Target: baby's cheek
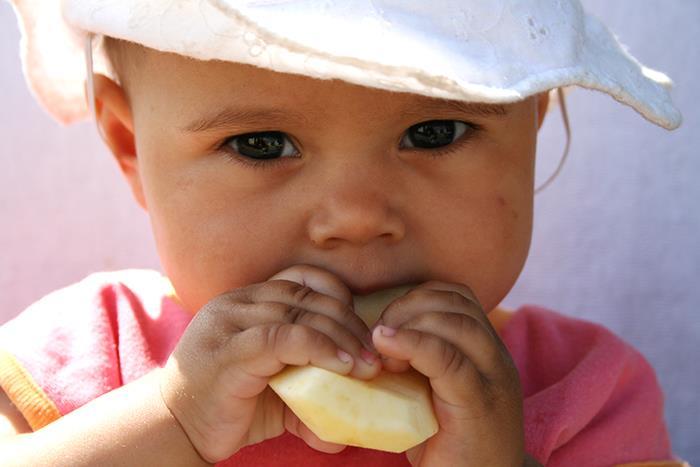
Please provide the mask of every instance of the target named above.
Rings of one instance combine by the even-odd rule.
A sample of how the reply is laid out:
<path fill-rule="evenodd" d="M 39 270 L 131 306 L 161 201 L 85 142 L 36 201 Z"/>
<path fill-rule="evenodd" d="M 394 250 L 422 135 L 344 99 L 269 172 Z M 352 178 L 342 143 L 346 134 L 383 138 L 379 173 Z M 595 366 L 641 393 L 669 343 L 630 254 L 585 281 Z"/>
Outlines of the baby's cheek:
<path fill-rule="evenodd" d="M 498 207 L 501 211 L 503 216 L 508 217 L 515 222 L 519 219 L 520 215 L 517 209 L 514 208 L 506 199 L 503 195 L 498 195 L 496 199 L 496 203 Z"/>
<path fill-rule="evenodd" d="M 495 294 L 493 307 L 498 304 L 510 290 L 519 276 L 525 264 L 529 251 L 532 232 L 532 201 L 518 202 L 513 202 L 504 197 L 499 197 L 497 201 L 499 205 L 503 225 L 502 234 L 498 238 L 500 242 L 499 249 L 502 253 L 498 256 L 500 260 L 499 275 L 500 290 Z"/>
<path fill-rule="evenodd" d="M 475 291 L 485 310 L 489 311 L 498 305 L 514 285 L 524 266 L 529 251 L 532 229 L 532 209 L 530 203 L 516 202 L 510 200 L 507 196 L 499 195 L 494 200 L 491 207 L 491 214 L 484 217 L 489 221 L 479 236 L 480 243 L 475 254 L 479 256 L 479 271 L 475 273 L 472 287 Z"/>

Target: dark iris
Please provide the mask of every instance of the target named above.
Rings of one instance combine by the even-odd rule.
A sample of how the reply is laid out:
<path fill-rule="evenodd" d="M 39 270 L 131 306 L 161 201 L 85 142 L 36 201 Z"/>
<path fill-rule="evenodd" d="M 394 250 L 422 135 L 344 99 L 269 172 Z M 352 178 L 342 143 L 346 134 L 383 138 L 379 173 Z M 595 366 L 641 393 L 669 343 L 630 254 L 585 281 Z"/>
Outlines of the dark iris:
<path fill-rule="evenodd" d="M 238 153 L 244 156 L 256 159 L 272 159 L 280 157 L 284 151 L 285 143 L 285 135 L 280 132 L 260 132 L 241 135 L 233 139 Z"/>
<path fill-rule="evenodd" d="M 437 148 L 451 144 L 454 140 L 456 129 L 454 120 L 436 120 L 417 124 L 409 128 L 408 132 L 408 136 L 414 147 L 428 149 Z"/>

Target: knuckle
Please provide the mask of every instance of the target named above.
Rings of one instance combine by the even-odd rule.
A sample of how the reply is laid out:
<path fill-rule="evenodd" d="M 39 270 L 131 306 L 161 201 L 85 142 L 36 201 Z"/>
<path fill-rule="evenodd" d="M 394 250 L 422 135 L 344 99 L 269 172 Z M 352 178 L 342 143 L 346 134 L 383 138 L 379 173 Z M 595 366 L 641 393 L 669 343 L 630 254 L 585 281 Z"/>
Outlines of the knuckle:
<path fill-rule="evenodd" d="M 279 356 L 283 355 L 287 347 L 296 348 L 298 345 L 295 340 L 298 339 L 298 333 L 294 331 L 294 325 L 280 323 L 264 327 L 266 328 L 260 340 L 263 346 L 259 350 L 260 353 L 270 353 L 279 359 Z"/>
<path fill-rule="evenodd" d="M 315 293 L 313 289 L 305 285 L 297 284 L 295 283 L 291 288 L 291 292 L 293 297 L 296 302 L 302 304 L 310 300 L 314 293 Z"/>
<path fill-rule="evenodd" d="M 289 295 L 296 306 L 309 309 L 318 308 L 319 300 L 323 300 L 325 296 L 317 292 L 312 288 L 308 286 L 294 282 L 286 281 L 284 292 Z M 323 308 L 331 311 L 336 312 L 342 308 L 341 304 L 329 299 L 323 301 Z"/>
<path fill-rule="evenodd" d="M 259 326 L 249 329 L 250 335 L 249 340 L 253 343 L 258 343 L 254 346 L 256 350 L 251 353 L 260 353 L 267 349 L 274 347 L 278 339 L 278 335 L 280 331 L 280 324 L 270 324 L 272 325 Z"/>
<path fill-rule="evenodd" d="M 283 304 L 281 304 L 280 308 L 283 309 L 284 317 L 284 321 L 290 323 L 295 323 L 297 324 L 303 322 L 305 317 L 308 315 L 308 312 L 300 307 Z"/>
<path fill-rule="evenodd" d="M 303 339 L 300 332 L 300 327 L 296 325 L 287 323 L 288 324 L 280 324 L 276 329 L 272 335 L 272 345 L 276 350 L 280 350 L 283 346 L 284 343 L 296 348 Z"/>
<path fill-rule="evenodd" d="M 416 349 L 425 349 L 429 353 L 433 353 L 441 351 L 439 347 L 440 343 L 437 338 L 436 338 L 420 331 L 415 331 L 412 347 Z"/>
<path fill-rule="evenodd" d="M 274 324 L 272 325 L 256 328 L 258 335 L 253 336 L 256 342 L 261 342 L 261 351 L 264 349 L 271 349 L 276 350 L 280 344 L 280 342 L 284 337 L 285 332 L 282 324 Z"/>
<path fill-rule="evenodd" d="M 453 346 L 443 342 L 441 351 L 442 355 L 441 356 L 443 364 L 443 369 L 441 377 L 443 377 L 452 374 L 458 374 L 462 370 L 464 362 L 464 356 Z"/>

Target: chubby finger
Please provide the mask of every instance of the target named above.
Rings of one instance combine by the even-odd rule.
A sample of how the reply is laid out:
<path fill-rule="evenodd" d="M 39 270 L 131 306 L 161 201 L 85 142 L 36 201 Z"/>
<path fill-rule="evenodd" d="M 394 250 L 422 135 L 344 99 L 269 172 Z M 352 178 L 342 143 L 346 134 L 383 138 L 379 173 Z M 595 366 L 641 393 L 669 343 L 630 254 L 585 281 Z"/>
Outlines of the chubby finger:
<path fill-rule="evenodd" d="M 480 321 L 469 314 L 446 312 L 431 311 L 422 313 L 417 313 L 409 320 L 403 323 L 398 329 L 406 330 L 411 329 L 435 336 L 451 344 L 471 361 L 480 373 L 490 379 L 497 379 L 506 370 L 510 369 L 509 362 L 505 348 L 496 334 L 487 329 Z M 397 360 L 388 355 L 382 354 L 382 366 L 390 371 L 400 372 L 405 370 L 408 363 L 404 360 Z M 390 326 L 384 329 L 397 329 Z"/>
<path fill-rule="evenodd" d="M 373 331 L 373 341 L 379 352 L 384 355 L 395 359 L 408 361 L 410 366 L 429 378 L 434 392 L 444 401 L 455 406 L 464 407 L 484 394 L 485 382 L 472 362 L 456 347 L 451 343 L 435 335 L 412 329 L 395 329 L 379 326 Z"/>
<path fill-rule="evenodd" d="M 459 313 L 471 316 L 485 327 L 491 334 L 496 334 L 481 306 L 471 290 L 466 285 L 440 282 L 436 281 L 429 281 L 421 285 L 395 300 L 386 308 L 375 326 L 384 325 L 393 328 L 399 328 L 409 321 L 424 313 L 431 312 L 440 312 Z"/>
<path fill-rule="evenodd" d="M 262 377 L 269 377 L 277 373 L 286 365 L 312 365 L 341 374 L 348 374 L 352 368 L 354 362 L 352 356 L 345 352 L 329 337 L 323 333 L 309 327 L 298 324 L 278 323 L 272 323 L 253 327 L 237 334 L 232 337 L 229 343 L 230 349 L 227 353 L 232 361 L 230 365 L 238 367 L 250 375 Z"/>
<path fill-rule="evenodd" d="M 371 341 L 368 328 L 359 316 L 355 314 L 351 306 L 332 296 L 327 295 L 314 289 L 310 286 L 283 279 L 277 279 L 246 288 L 246 300 L 250 303 L 273 302 L 285 304 L 298 310 L 305 310 L 326 316 L 336 321 L 349 330 L 367 349 L 371 349 Z"/>
<path fill-rule="evenodd" d="M 352 294 L 346 285 L 336 276 L 330 272 L 315 266 L 301 264 L 303 265 L 295 265 L 280 272 L 271 277 L 269 280 L 285 280 L 295 282 L 301 285 L 309 287 L 318 292 L 335 298 L 348 306 L 352 306 Z"/>
<path fill-rule="evenodd" d="M 366 349 L 367 343 L 360 341 L 357 336 L 337 321 L 326 315 L 307 310 L 283 303 L 269 302 L 237 305 L 235 312 L 235 321 L 241 330 L 263 325 L 271 325 L 277 323 L 284 323 L 301 325 L 309 327 L 326 335 L 342 350 L 353 356 L 355 364 L 351 372 L 352 376 L 367 380 L 377 375 L 381 369 L 381 364 L 378 356 Z"/>
<path fill-rule="evenodd" d="M 410 329 L 436 336 L 451 344 L 468 358 L 482 375 L 491 380 L 496 380 L 512 369 L 510 357 L 499 337 L 488 329 L 478 320 L 472 316 L 458 313 L 428 312 L 417 316 L 402 325 L 400 329 Z"/>
<path fill-rule="evenodd" d="M 253 327 L 232 336 L 227 344 L 226 359 L 217 363 L 228 370 L 225 374 L 231 387 L 241 388 L 246 387 L 252 388 L 250 394 L 238 394 L 242 398 L 256 396 L 260 389 L 259 384 L 266 385 L 269 378 L 280 371 L 287 365 L 311 365 L 341 374 L 349 374 L 354 364 L 354 358 L 345 352 L 331 339 L 323 333 L 303 325 L 283 323 L 273 323 Z"/>
<path fill-rule="evenodd" d="M 334 454 L 338 453 L 345 449 L 346 445 L 327 442 L 320 439 L 287 407 L 285 407 L 285 429 L 294 435 L 300 438 L 309 446 L 314 449 L 325 453 Z"/>

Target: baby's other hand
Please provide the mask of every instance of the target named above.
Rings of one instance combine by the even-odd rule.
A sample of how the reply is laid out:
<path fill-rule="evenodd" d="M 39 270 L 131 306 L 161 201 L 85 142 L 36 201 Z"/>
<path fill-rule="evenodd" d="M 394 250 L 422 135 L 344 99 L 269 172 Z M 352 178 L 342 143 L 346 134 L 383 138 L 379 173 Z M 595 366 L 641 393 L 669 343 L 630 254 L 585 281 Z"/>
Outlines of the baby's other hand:
<path fill-rule="evenodd" d="M 407 452 L 408 460 L 415 466 L 457 465 L 462 466 L 522 466 L 524 462 L 524 439 L 521 389 L 517 371 L 511 358 L 471 290 L 463 285 L 432 281 L 417 287 L 388 306 L 373 330 L 373 343 L 383 357 L 383 367 L 390 371 L 405 371 L 409 365 L 428 377 L 433 391 L 432 399 L 440 430 L 427 441 Z"/>
<path fill-rule="evenodd" d="M 381 367 L 379 359 L 368 356 L 367 348 L 371 348 L 369 329 L 353 311 L 351 293 L 339 279 L 327 271 L 304 265 L 286 269 L 266 282 L 235 290 L 215 298 L 200 310 L 188 327 L 162 372 L 161 391 L 165 403 L 178 421 L 201 457 L 208 462 L 216 462 L 226 459 L 243 447 L 281 435 L 285 429 L 300 437 L 313 448 L 327 452 L 338 452 L 345 447 L 321 441 L 300 422 L 268 386 L 268 379 L 288 365 L 312 365 L 342 374 L 368 379 L 376 376 Z"/>

